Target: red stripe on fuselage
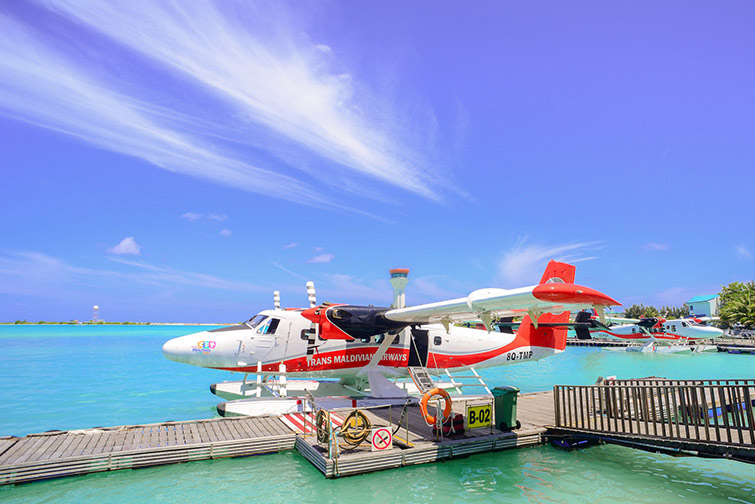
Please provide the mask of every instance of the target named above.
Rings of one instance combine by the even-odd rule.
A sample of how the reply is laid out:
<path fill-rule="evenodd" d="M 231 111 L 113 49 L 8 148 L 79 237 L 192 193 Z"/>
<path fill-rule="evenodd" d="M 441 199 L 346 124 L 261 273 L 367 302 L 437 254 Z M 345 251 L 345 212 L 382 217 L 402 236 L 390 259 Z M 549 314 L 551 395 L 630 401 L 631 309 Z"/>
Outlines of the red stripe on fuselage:
<path fill-rule="evenodd" d="M 286 372 L 300 373 L 362 368 L 368 364 L 377 350 L 377 347 L 367 348 L 345 349 L 329 352 L 320 352 L 313 357 L 309 363 L 304 356 L 277 362 L 262 365 L 262 372 L 277 373 L 281 363 L 286 365 Z M 509 344 L 483 352 L 467 354 L 447 354 L 428 351 L 427 367 L 440 369 L 472 366 L 499 356 L 509 351 L 531 346 L 528 342 L 516 339 Z M 393 348 L 388 350 L 378 365 L 387 367 L 404 368 L 408 366 L 409 356 L 409 350 L 404 348 Z M 245 367 L 224 367 L 218 369 L 243 372 L 256 372 L 256 365 Z"/>

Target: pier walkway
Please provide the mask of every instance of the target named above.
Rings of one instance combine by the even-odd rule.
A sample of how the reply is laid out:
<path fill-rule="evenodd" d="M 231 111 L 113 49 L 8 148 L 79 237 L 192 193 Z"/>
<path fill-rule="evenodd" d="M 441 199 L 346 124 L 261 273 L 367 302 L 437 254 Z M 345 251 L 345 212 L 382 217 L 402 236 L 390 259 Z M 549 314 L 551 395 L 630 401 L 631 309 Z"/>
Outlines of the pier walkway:
<path fill-rule="evenodd" d="M 755 380 L 681 380 L 646 379 L 642 380 L 619 380 L 593 386 L 554 386 L 555 424 L 548 432 L 551 437 L 558 434 L 584 439 L 593 439 L 643 449 L 668 453 L 728 458 L 755 463 Z"/>
<path fill-rule="evenodd" d="M 0 485 L 112 470 L 153 466 L 226 457 L 245 456 L 294 449 L 296 435 L 277 417 L 239 417 L 206 420 L 66 431 L 55 431 L 21 437 L 0 437 Z"/>
<path fill-rule="evenodd" d="M 546 428 L 553 420 L 553 401 L 551 392 L 519 395 L 519 418 L 522 428 L 513 432 L 503 432 L 496 429 L 485 428 L 469 431 L 462 436 L 438 441 L 421 418 L 416 404 L 408 408 L 403 429 L 405 433 L 408 419 L 409 435 L 396 433 L 408 439 L 404 449 L 397 447 L 389 451 L 394 457 L 388 462 L 378 457 L 360 467 L 360 456 L 371 458 L 368 444 L 350 452 L 341 452 L 341 472 L 319 460 L 325 458 L 311 433 L 304 435 L 277 416 L 220 418 L 204 420 L 66 431 L 55 431 L 18 437 L 0 437 L 0 485 L 19 483 L 106 471 L 154 466 L 228 457 L 239 457 L 297 449 L 329 477 L 446 459 L 467 454 L 543 443 Z M 370 410 L 368 414 L 375 425 L 388 424 L 399 419 L 401 407 L 392 409 Z M 461 401 L 456 401 L 456 408 L 463 408 Z"/>

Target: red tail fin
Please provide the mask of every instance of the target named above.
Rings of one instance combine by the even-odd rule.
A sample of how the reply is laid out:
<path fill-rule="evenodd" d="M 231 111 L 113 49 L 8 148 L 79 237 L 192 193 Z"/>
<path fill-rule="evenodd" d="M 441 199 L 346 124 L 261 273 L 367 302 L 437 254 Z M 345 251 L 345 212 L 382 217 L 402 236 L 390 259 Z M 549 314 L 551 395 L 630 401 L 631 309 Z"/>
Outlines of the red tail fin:
<path fill-rule="evenodd" d="M 565 350 L 566 345 L 567 331 L 567 327 L 556 327 L 539 325 L 536 330 L 532 323 L 529 315 L 524 317 L 517 333 L 517 340 L 521 339 L 523 345 L 551 348 L 558 350 Z M 569 313 L 565 312 L 558 315 L 547 313 L 541 315 L 538 319 L 539 324 L 569 323 Z"/>
<path fill-rule="evenodd" d="M 548 280 L 555 277 L 559 278 L 566 283 L 574 284 L 576 267 L 572 265 L 562 262 L 558 262 L 554 260 L 551 260 L 546 267 L 545 271 L 540 281 L 540 284 L 544 284 Z"/>

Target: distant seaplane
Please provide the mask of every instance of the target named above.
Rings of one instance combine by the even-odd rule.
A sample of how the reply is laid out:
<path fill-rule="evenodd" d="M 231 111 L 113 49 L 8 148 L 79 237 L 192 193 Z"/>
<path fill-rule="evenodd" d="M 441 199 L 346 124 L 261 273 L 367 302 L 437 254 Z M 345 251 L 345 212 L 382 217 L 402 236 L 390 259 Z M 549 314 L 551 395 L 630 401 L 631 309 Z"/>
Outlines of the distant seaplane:
<path fill-rule="evenodd" d="M 366 399 L 406 398 L 409 392 L 387 378 L 409 377 L 418 392 L 423 393 L 434 385 L 430 374 L 538 360 L 564 351 L 570 311 L 593 309 L 601 315 L 607 306 L 619 305 L 617 301 L 597 290 L 574 284 L 575 266 L 551 260 L 537 285 L 513 289 L 488 288 L 474 291 L 466 297 L 409 307 L 404 306 L 404 292 L 409 270 L 391 269 L 391 282 L 394 287 L 394 302 L 391 308 L 324 303 L 317 305 L 313 283 L 307 283 L 310 308 L 281 309 L 278 291 L 274 295 L 275 308 L 261 312 L 242 324 L 193 334 L 173 339 L 164 344 L 163 353 L 170 360 L 195 366 L 247 373 L 257 373 L 257 382 L 238 381 L 211 385 L 212 392 L 226 399 L 247 398 L 242 408 L 234 401 L 217 406 L 221 414 L 257 411 L 271 413 L 297 406 L 283 401 L 261 403 L 266 398 L 277 394 L 261 376 L 281 375 L 315 380 L 293 380 L 287 383 L 287 395 L 304 395 L 304 390 L 318 397 L 355 396 Z M 495 321 L 508 317 L 524 317 L 518 329 L 510 334 L 491 330 Z M 480 319 L 488 331 L 456 326 L 455 321 Z"/>
<path fill-rule="evenodd" d="M 595 337 L 611 337 L 635 341 L 642 344 L 628 346 L 627 351 L 656 352 L 669 352 L 688 351 L 694 348 L 687 344 L 691 341 L 696 343 L 695 350 L 700 351 L 715 350 L 715 346 L 707 345 L 696 345 L 699 340 L 713 340 L 722 336 L 723 330 L 705 325 L 701 322 L 716 319 L 711 317 L 697 318 L 668 319 L 657 317 L 646 317 L 635 319 L 606 316 L 605 320 L 609 325 L 601 323 L 590 312 L 580 312 L 575 319 L 575 332 L 578 339 L 589 339 Z"/>

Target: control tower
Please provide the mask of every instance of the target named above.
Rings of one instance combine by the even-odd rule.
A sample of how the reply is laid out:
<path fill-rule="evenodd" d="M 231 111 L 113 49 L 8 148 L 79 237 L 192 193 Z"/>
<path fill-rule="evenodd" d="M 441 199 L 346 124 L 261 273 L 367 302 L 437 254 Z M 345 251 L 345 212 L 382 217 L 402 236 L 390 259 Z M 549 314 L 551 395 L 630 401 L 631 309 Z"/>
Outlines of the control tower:
<path fill-rule="evenodd" d="M 390 269 L 390 276 L 391 274 L 390 282 L 393 287 L 394 295 L 392 307 L 395 308 L 405 308 L 405 287 L 407 286 L 409 269 L 400 268 Z"/>

